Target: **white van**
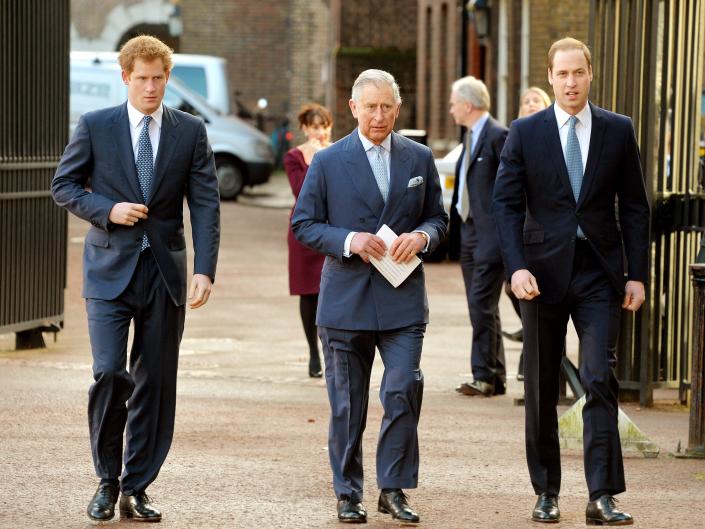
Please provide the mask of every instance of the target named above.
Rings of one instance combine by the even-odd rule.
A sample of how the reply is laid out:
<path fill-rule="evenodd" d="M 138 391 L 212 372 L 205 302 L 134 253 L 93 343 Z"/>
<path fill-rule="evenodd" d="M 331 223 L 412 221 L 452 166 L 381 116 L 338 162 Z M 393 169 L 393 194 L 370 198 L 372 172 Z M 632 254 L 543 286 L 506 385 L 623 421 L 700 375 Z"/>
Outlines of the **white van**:
<path fill-rule="evenodd" d="M 177 78 L 192 91 L 198 94 L 223 115 L 230 115 L 230 92 L 226 60 L 220 57 L 204 55 L 184 54 L 172 54 L 173 65 L 171 75 Z M 112 52 L 72 51 L 71 56 L 72 60 L 90 61 L 97 60 L 104 62 L 118 62 L 118 52 Z"/>
<path fill-rule="evenodd" d="M 221 199 L 234 199 L 246 184 L 251 186 L 267 182 L 273 170 L 275 157 L 269 138 L 256 128 L 233 116 L 222 115 L 198 95 L 192 92 L 177 79 L 172 77 L 168 82 L 164 100 L 165 105 L 202 117 L 205 122 L 209 140 L 215 156 Z M 127 97 L 127 88 L 122 81 L 118 63 L 114 61 L 102 61 L 95 53 L 81 52 L 71 52 L 70 85 L 70 120 L 71 132 L 84 112 L 121 104 Z"/>

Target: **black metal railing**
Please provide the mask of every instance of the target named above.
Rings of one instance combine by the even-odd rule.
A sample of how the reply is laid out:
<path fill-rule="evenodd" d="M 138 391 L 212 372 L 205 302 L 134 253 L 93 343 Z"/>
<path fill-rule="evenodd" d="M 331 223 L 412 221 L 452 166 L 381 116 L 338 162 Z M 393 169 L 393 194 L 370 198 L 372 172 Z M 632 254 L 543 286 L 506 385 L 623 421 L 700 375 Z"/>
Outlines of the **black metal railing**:
<path fill-rule="evenodd" d="M 638 398 L 642 405 L 651 405 L 655 388 L 678 388 L 683 402 L 690 383 L 693 295 L 687 267 L 695 261 L 705 220 L 705 195 L 699 177 L 700 116 L 703 62 L 705 51 L 705 3 L 688 0 L 591 0 L 590 43 L 593 51 L 594 79 L 592 98 L 600 105 L 629 116 L 633 119 L 640 147 L 647 187 L 652 209 L 651 263 L 647 302 L 636 316 L 624 315 L 620 340 L 618 376 L 624 395 Z"/>
<path fill-rule="evenodd" d="M 65 212 L 55 206 L 50 193 L 50 183 L 68 136 L 69 96 L 69 0 L 1 0 L 0 5 L 0 97 L 0 333 L 29 331 L 59 324 L 63 321 L 66 274 L 67 217 Z"/>

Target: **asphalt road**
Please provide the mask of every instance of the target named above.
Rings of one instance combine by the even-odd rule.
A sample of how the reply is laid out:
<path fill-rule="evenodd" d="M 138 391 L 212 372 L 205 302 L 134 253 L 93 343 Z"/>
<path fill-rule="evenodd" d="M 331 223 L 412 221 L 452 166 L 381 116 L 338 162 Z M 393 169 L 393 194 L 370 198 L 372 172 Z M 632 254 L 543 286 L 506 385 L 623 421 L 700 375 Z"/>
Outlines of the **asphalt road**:
<path fill-rule="evenodd" d="M 162 528 L 338 528 L 326 446 L 328 411 L 324 382 L 307 378 L 307 350 L 298 315 L 298 299 L 288 296 L 286 242 L 288 191 L 282 177 L 222 207 L 222 243 L 217 281 L 211 299 L 205 308 L 187 312 L 186 329 L 181 352 L 175 439 L 160 476 L 148 491 L 163 514 Z M 522 395 L 522 385 L 514 379 L 519 352 L 518 344 L 505 342 L 510 370 L 509 395 L 487 399 L 456 395 L 453 387 L 469 378 L 469 343 L 471 334 L 460 271 L 456 263 L 426 265 L 431 316 L 422 359 L 426 390 L 419 430 L 421 455 L 420 486 L 409 494 L 425 528 L 537 528 L 529 519 L 535 499 L 525 465 L 523 441 L 523 408 L 513 405 L 513 398 Z M 65 328 L 44 350 L 13 351 L 13 335 L 0 335 L 0 528 L 62 528 L 91 527 L 84 510 L 97 484 L 91 462 L 86 415 L 87 391 L 92 379 L 84 308 L 80 295 L 82 239 L 89 225 L 71 218 Z M 663 451 L 656 460 L 626 454 L 627 492 L 620 496 L 620 506 L 635 515 L 636 527 L 678 529 L 705 527 L 705 462 L 670 458 L 667 454 L 688 438 L 688 410 L 673 403 L 675 393 L 659 392 L 657 407 L 645 410 L 628 403 L 622 407 Z M 373 373 L 368 426 L 365 438 L 366 499 L 370 528 L 398 527 L 388 516 L 377 513 L 374 455 L 381 410 L 377 396 L 382 370 L 378 360 Z M 586 494 L 581 451 L 563 450 L 562 528 L 583 527 Z M 505 327 L 513 331 L 519 323 L 505 297 L 500 306 Z M 568 347 L 574 355 L 576 338 L 571 336 Z M 130 523 L 117 520 L 103 525 L 120 526 Z"/>

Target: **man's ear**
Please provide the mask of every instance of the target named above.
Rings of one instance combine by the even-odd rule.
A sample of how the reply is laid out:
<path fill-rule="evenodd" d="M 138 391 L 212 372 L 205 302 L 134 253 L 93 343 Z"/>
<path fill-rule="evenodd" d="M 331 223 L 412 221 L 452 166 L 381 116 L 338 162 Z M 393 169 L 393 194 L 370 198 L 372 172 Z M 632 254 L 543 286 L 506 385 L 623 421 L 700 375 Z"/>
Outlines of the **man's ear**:
<path fill-rule="evenodd" d="M 127 84 L 129 83 L 129 74 L 124 70 L 122 70 L 121 74 L 124 84 L 128 85 Z"/>
<path fill-rule="evenodd" d="M 357 112 L 356 105 L 355 101 L 351 98 L 349 101 L 349 106 L 351 110 L 352 114 L 355 119 L 357 119 Z"/>

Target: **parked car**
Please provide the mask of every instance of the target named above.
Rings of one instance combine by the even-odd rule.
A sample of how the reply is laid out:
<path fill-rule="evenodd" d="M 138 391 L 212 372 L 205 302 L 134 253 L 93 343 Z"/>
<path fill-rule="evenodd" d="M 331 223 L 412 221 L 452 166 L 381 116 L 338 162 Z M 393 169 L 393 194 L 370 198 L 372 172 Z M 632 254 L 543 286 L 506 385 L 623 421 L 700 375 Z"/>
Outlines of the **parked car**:
<path fill-rule="evenodd" d="M 202 97 L 190 90 L 176 78 L 172 77 L 167 85 L 164 102 L 168 106 L 193 114 L 204 119 L 209 139 L 215 158 L 221 199 L 234 199 L 245 185 L 253 186 L 268 181 L 274 166 L 274 154 L 269 137 L 245 122 L 233 116 L 222 115 L 208 104 Z M 94 54 L 83 52 L 71 52 L 70 113 L 71 131 L 75 127 L 81 114 L 88 111 L 120 104 L 127 99 L 127 88 L 121 80 L 119 63 L 112 61 L 104 61 Z"/>
<path fill-rule="evenodd" d="M 462 142 L 450 151 L 441 159 L 435 159 L 435 164 L 439 175 L 443 193 L 443 199 L 446 212 L 450 214 L 450 210 L 455 181 L 455 169 L 462 150 Z"/>

